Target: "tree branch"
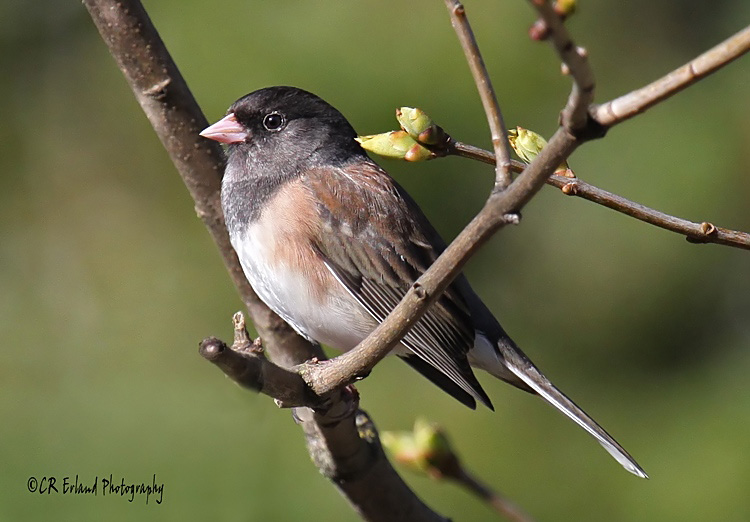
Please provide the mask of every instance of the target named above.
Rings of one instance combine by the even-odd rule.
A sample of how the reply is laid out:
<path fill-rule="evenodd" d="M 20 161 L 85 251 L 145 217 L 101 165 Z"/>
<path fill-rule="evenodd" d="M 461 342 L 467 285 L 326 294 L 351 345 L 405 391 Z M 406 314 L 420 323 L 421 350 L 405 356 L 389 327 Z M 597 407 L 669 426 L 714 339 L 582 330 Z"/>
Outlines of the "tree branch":
<path fill-rule="evenodd" d="M 209 338 L 201 342 L 200 354 L 221 369 L 225 374 L 240 385 L 273 397 L 279 407 L 294 407 L 293 416 L 302 426 L 311 458 L 321 473 L 332 481 L 363 519 L 378 522 L 405 521 L 446 522 L 444 518 L 436 514 L 415 495 L 392 467 L 384 453 L 374 424 L 366 412 L 359 409 L 359 396 L 353 387 L 334 389 L 324 398 L 313 395 L 298 372 L 279 367 L 266 360 L 259 343 L 250 341 L 242 314 L 238 312 L 233 318 L 234 341 L 231 347 L 216 338 Z"/>
<path fill-rule="evenodd" d="M 83 0 L 93 21 L 176 167 L 195 202 L 196 212 L 207 227 L 273 361 L 281 366 L 290 367 L 315 357 L 324 359 L 322 351 L 304 340 L 259 300 L 247 282 L 228 238 L 220 205 L 220 182 L 224 167 L 223 153 L 217 143 L 199 138 L 198 133 L 208 123 L 139 0 Z M 327 408 L 323 413 L 300 407 L 295 412 L 305 432 L 311 456 L 323 474 L 332 480 L 363 519 L 374 521 L 440 521 L 444 520 L 423 503 L 400 478 L 383 454 L 374 428 L 367 417 L 352 406 L 351 398 L 337 392 L 327 397 Z M 219 340 L 201 348 L 215 354 L 218 365 L 232 377 L 239 376 L 243 384 L 275 394 L 282 387 L 292 383 L 293 377 L 250 357 L 234 357 Z M 279 395 L 291 401 L 295 396 L 293 387 Z"/>
<path fill-rule="evenodd" d="M 240 385 L 273 398 L 279 407 L 291 407 L 304 406 L 323 410 L 324 402 L 321 397 L 312 394 L 298 372 L 278 366 L 266 359 L 259 339 L 255 342 L 250 341 L 246 328 L 244 316 L 240 311 L 233 316 L 234 332 L 234 342 L 230 348 L 222 341 L 213 337 L 207 338 L 200 343 L 199 354 L 222 370 L 227 376 Z"/>
<path fill-rule="evenodd" d="M 498 190 L 504 190 L 512 181 L 510 172 L 511 160 L 506 127 L 491 81 L 467 17 L 464 6 L 457 0 L 444 0 L 449 11 L 452 25 L 456 33 L 468 63 L 487 117 L 491 133 L 491 137 L 496 159 L 496 176 L 495 185 Z"/>
<path fill-rule="evenodd" d="M 600 105 L 595 106 L 590 109 L 590 115 L 603 126 L 611 127 L 645 111 L 649 108 L 716 71 L 746 53 L 750 50 L 750 25 L 723 42 L 677 69 L 648 85 Z"/>
<path fill-rule="evenodd" d="M 750 234 L 716 226 L 708 222 L 694 222 L 667 214 L 599 188 L 580 179 L 553 175 L 545 183 L 560 189 L 563 194 L 578 197 L 601 205 L 639 220 L 673 232 L 685 235 L 687 240 L 694 243 L 713 243 L 750 250 Z M 494 158 L 492 152 L 473 146 L 451 140 L 447 153 L 494 165 Z M 513 160 L 512 168 L 514 172 L 522 172 L 526 164 Z"/>
<path fill-rule="evenodd" d="M 750 250 L 750 233 L 718 227 L 708 222 L 699 223 L 676 217 L 656 210 L 596 187 L 579 179 L 574 179 L 558 176 L 551 176 L 548 182 L 551 185 L 560 188 L 565 195 L 574 195 L 599 204 L 642 221 L 670 231 L 685 235 L 688 241 L 694 243 L 713 243 Z"/>
<path fill-rule="evenodd" d="M 564 70 L 571 75 L 574 83 L 566 105 L 561 114 L 561 124 L 573 131 L 578 131 L 585 128 L 587 124 L 589 105 L 593 102 L 595 83 L 593 72 L 588 62 L 586 50 L 575 45 L 565 27 L 562 16 L 556 12 L 547 0 L 529 0 L 538 12 L 565 67 Z"/>
<path fill-rule="evenodd" d="M 220 204 L 220 186 L 224 168 L 224 154 L 218 143 L 200 138 L 198 134 L 208 123 L 141 3 L 136 0 L 84 0 L 84 4 L 143 110 L 172 160 L 195 203 L 196 213 L 206 226 L 220 253 L 231 278 L 250 314 L 259 333 L 272 353 L 282 365 L 291 366 L 322 353 L 305 341 L 258 299 L 246 279 L 228 237 Z M 277 345 L 285 348 L 276 350 Z"/>
<path fill-rule="evenodd" d="M 500 493 L 494 490 L 472 475 L 462 467 L 458 475 L 452 479 L 461 485 L 491 506 L 497 512 L 512 522 L 534 522 L 530 515 L 526 513 L 515 503 Z"/>

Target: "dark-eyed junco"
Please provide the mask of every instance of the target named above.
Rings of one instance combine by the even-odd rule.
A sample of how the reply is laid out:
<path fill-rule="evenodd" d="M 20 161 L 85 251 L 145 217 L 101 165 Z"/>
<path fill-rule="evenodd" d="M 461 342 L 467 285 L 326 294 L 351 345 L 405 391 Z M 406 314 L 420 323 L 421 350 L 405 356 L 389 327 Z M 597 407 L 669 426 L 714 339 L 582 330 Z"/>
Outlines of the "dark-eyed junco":
<path fill-rule="evenodd" d="M 222 185 L 222 204 L 231 241 L 250 284 L 261 299 L 305 338 L 345 351 L 355 347 L 393 309 L 411 285 L 444 250 L 446 245 L 410 196 L 368 156 L 355 140 L 356 132 L 340 112 L 314 94 L 292 87 L 270 87 L 250 93 L 234 103 L 224 118 L 202 131 L 201 136 L 228 144 L 227 166 Z M 514 343 L 461 275 L 394 349 L 394 353 L 461 402 L 474 409 L 477 400 L 492 408 L 491 403 L 469 366 L 480 368 L 518 388 L 540 395 L 591 434 L 625 469 L 641 477 L 648 476 L 629 454 L 591 418 L 557 389 Z"/>

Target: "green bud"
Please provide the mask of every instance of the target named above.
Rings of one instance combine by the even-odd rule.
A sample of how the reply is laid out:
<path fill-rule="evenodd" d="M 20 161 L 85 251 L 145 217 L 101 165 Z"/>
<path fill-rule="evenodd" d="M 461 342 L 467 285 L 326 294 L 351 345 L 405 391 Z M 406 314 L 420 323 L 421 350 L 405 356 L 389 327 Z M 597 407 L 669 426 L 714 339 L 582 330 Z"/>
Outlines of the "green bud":
<path fill-rule="evenodd" d="M 518 156 L 526 163 L 531 163 L 538 154 L 547 144 L 546 140 L 540 135 L 527 129 L 517 126 L 516 129 L 508 129 L 508 139 L 511 146 Z M 555 174 L 570 177 L 576 177 L 565 161 L 556 169 Z"/>
<path fill-rule="evenodd" d="M 409 161 L 423 161 L 433 158 L 434 154 L 427 149 L 420 145 L 405 131 L 401 130 L 381 134 L 362 136 L 355 138 L 364 149 L 384 157 Z"/>
<path fill-rule="evenodd" d="M 427 462 L 417 447 L 413 432 L 393 432 L 387 431 L 380 434 L 381 443 L 384 447 L 393 457 L 396 461 L 417 473 L 426 474 L 429 472 Z"/>
<path fill-rule="evenodd" d="M 556 0 L 553 7 L 556 13 L 564 18 L 574 13 L 576 8 L 576 0 Z"/>
<path fill-rule="evenodd" d="M 444 432 L 438 426 L 423 419 L 416 419 L 413 432 L 402 432 L 398 433 L 388 432 L 381 433 L 381 441 L 383 445 L 394 457 L 398 461 L 415 471 L 429 475 L 436 478 L 447 476 L 455 476 L 458 469 L 458 461 Z"/>
<path fill-rule="evenodd" d="M 396 108 L 396 117 L 403 130 L 410 134 L 414 138 L 433 124 L 432 119 L 422 110 L 418 108 L 405 107 Z"/>
<path fill-rule="evenodd" d="M 442 128 L 434 123 L 432 119 L 422 110 L 418 108 L 402 107 L 396 110 L 396 117 L 403 130 L 407 132 L 412 138 L 421 143 L 432 145 L 437 144 L 445 140 L 446 136 Z"/>
<path fill-rule="evenodd" d="M 414 427 L 414 438 L 417 446 L 424 457 L 430 465 L 440 467 L 442 463 L 451 458 L 453 451 L 445 434 L 439 426 L 426 420 L 421 418 L 417 418 Z"/>
<path fill-rule="evenodd" d="M 435 156 L 433 153 L 418 143 L 414 142 L 416 143 L 405 153 L 404 158 L 407 161 L 413 162 L 424 161 L 431 159 Z"/>
<path fill-rule="evenodd" d="M 516 127 L 518 128 L 509 130 L 509 141 L 511 146 L 519 157 L 525 162 L 530 163 L 547 144 L 546 140 L 541 136 L 534 132 L 520 127 Z"/>
<path fill-rule="evenodd" d="M 361 136 L 355 138 L 361 145 L 365 149 L 378 155 L 391 158 L 400 159 L 404 159 L 405 153 L 416 143 L 405 131 L 392 131 L 390 132 L 373 135 Z"/>

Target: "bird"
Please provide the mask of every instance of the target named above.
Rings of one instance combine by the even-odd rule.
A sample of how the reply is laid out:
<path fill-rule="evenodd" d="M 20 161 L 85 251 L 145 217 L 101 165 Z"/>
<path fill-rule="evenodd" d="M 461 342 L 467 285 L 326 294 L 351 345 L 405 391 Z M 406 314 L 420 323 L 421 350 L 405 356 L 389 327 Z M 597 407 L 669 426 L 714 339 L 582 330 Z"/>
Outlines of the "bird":
<path fill-rule="evenodd" d="M 371 159 L 357 141 L 355 129 L 337 109 L 316 95 L 296 87 L 274 86 L 253 91 L 234 102 L 224 117 L 199 133 L 203 137 L 226 144 L 226 165 L 221 186 L 221 203 L 230 240 L 249 283 L 261 300 L 304 338 L 344 352 L 358 345 L 389 313 L 447 246 L 415 201 L 386 171 Z M 627 471 L 646 479 L 646 472 L 615 439 L 547 379 L 510 337 L 473 290 L 465 276 L 460 274 L 391 351 L 451 396 L 472 409 L 479 402 L 492 409 L 492 403 L 471 369 L 476 367 L 520 389 L 542 397 L 594 437 Z"/>

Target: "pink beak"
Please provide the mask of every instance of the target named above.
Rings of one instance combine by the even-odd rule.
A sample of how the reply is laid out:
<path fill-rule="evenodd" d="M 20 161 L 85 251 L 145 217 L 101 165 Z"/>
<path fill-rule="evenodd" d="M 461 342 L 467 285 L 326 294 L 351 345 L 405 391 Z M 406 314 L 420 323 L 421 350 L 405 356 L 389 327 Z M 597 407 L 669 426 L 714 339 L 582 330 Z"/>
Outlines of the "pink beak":
<path fill-rule="evenodd" d="M 229 144 L 243 142 L 250 136 L 249 133 L 237 120 L 233 112 L 229 114 L 217 122 L 200 132 L 200 136 L 220 142 Z"/>

